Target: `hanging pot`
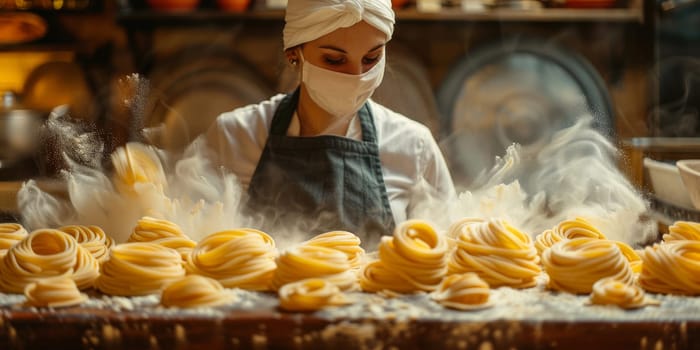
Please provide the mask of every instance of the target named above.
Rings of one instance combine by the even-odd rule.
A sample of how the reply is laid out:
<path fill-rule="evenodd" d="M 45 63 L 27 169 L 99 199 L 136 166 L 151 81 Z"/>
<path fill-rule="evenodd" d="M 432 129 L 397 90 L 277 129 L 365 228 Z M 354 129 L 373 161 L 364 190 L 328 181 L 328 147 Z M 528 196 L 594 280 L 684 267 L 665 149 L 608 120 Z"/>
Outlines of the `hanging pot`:
<path fill-rule="evenodd" d="M 2 97 L 2 105 L 0 105 L 0 171 L 0 176 L 11 173 L 13 168 L 22 168 L 26 175 L 35 175 L 38 169 L 28 169 L 27 163 L 34 163 L 34 159 L 38 152 L 42 143 L 42 132 L 46 118 L 46 113 L 30 109 L 24 107 L 18 102 L 15 94 L 10 91 L 5 91 Z"/>

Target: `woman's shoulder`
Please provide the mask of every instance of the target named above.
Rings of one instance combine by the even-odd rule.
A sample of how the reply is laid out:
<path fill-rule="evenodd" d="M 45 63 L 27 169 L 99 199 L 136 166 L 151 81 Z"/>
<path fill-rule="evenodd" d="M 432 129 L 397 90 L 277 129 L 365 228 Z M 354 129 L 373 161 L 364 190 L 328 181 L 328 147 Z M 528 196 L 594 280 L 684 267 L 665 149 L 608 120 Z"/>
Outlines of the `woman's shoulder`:
<path fill-rule="evenodd" d="M 277 106 L 285 95 L 279 94 L 267 100 L 255 104 L 247 105 L 219 115 L 209 128 L 205 135 L 206 142 L 215 149 L 223 151 L 231 148 L 242 149 L 262 149 L 267 138 L 270 124 Z"/>
<path fill-rule="evenodd" d="M 254 129 L 258 127 L 268 129 L 277 107 L 286 94 L 277 94 L 269 99 L 261 102 L 240 107 L 228 112 L 222 113 L 216 120 L 216 124 L 220 127 L 228 128 L 235 127 L 242 127 L 248 129 Z"/>
<path fill-rule="evenodd" d="M 211 151 L 209 155 L 215 164 L 224 166 L 235 173 L 246 186 L 254 171 L 267 138 L 270 123 L 278 104 L 285 95 L 276 95 L 265 101 L 241 107 L 219 115 L 204 135 L 204 142 Z"/>

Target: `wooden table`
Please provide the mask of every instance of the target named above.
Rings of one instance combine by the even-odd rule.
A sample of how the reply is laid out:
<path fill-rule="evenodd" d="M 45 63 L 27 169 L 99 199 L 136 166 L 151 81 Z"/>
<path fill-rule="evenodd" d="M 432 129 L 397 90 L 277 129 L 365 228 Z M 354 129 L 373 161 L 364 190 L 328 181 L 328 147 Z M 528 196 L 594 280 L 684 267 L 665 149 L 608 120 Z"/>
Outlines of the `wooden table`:
<path fill-rule="evenodd" d="M 338 349 L 521 349 L 700 349 L 700 298 L 667 296 L 655 296 L 662 302 L 661 306 L 628 311 L 612 307 L 586 305 L 587 297 L 546 291 L 541 286 L 523 291 L 504 288 L 492 290 L 493 308 L 472 312 L 463 312 L 444 309 L 424 295 L 407 296 L 396 299 L 388 299 L 362 293 L 350 294 L 359 301 L 347 307 L 307 314 L 282 312 L 276 308 L 277 302 L 275 295 L 240 291 L 231 291 L 239 296 L 239 302 L 221 308 L 188 310 L 166 309 L 157 306 L 158 296 L 131 298 L 111 298 L 107 306 L 94 306 L 102 302 L 95 298 L 84 307 L 55 310 L 34 310 L 5 304 L 0 309 L 0 349 L 80 349 L 306 349 L 325 348 Z"/>

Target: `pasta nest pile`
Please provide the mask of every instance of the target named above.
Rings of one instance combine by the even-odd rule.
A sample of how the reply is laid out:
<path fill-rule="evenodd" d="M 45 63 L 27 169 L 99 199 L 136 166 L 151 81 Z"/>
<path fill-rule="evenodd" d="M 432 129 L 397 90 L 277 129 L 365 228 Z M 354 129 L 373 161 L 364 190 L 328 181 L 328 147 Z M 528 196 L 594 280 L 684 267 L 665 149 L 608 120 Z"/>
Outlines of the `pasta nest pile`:
<path fill-rule="evenodd" d="M 561 222 L 551 229 L 546 230 L 537 236 L 535 240 L 535 247 L 540 255 L 548 248 L 554 244 L 564 239 L 585 238 L 607 239 L 606 236 L 586 220 L 582 218 L 578 217 L 572 220 L 566 220 Z"/>
<path fill-rule="evenodd" d="M 359 290 L 388 294 L 430 292 L 429 297 L 442 306 L 459 310 L 475 310 L 492 306 L 491 287 L 531 288 L 543 270 L 549 276 L 547 288 L 577 294 L 590 293 L 589 303 L 632 309 L 660 303 L 645 296 L 645 292 L 691 295 L 700 295 L 700 223 L 679 221 L 670 226 L 661 243 L 646 248 L 638 253 L 625 243 L 607 239 L 603 233 L 583 218 L 565 220 L 532 239 L 503 219 L 467 218 L 454 222 L 443 236 L 427 221 L 409 220 L 397 226 L 392 236 L 382 237 L 375 257 L 368 262 L 359 237 L 348 231 L 326 232 L 281 252 L 267 233 L 251 228 L 231 229 L 210 234 L 197 243 L 190 239 L 176 223 L 146 215 L 137 222 L 127 243 L 117 245 L 99 226 L 72 225 L 29 232 L 20 224 L 0 224 L 0 292 L 25 293 L 26 305 L 37 307 L 62 307 L 80 304 L 88 298 L 80 291 L 92 287 L 107 295 L 134 296 L 160 293 L 162 306 L 186 308 L 222 306 L 236 301 L 236 295 L 226 288 L 238 288 L 257 291 L 277 290 L 281 308 L 290 311 L 312 311 L 353 302 L 344 292 Z M 137 147 L 118 158 L 124 162 L 124 175 L 133 185 L 157 175 L 146 160 L 156 156 Z"/>
<path fill-rule="evenodd" d="M 59 228 L 59 230 L 66 233 L 75 238 L 78 243 L 90 252 L 90 253 L 98 262 L 102 263 L 108 259 L 110 250 L 114 245 L 114 241 L 111 237 L 107 236 L 101 228 L 96 226 L 70 225 Z"/>
<path fill-rule="evenodd" d="M 198 243 L 187 257 L 185 266 L 189 274 L 196 274 L 206 276 L 215 279 L 227 288 L 240 288 L 252 290 L 269 290 L 276 267 L 275 260 L 277 253 L 274 241 L 270 236 L 261 231 L 247 228 L 233 230 L 221 231 L 207 236 Z"/>
<path fill-rule="evenodd" d="M 546 230 L 537 236 L 535 240 L 535 245 L 540 256 L 553 245 L 564 240 L 569 240 L 579 238 L 587 238 L 591 239 L 608 240 L 602 232 L 592 225 L 586 220 L 582 218 L 574 218 L 576 219 L 562 221 L 552 229 Z M 637 273 L 641 272 L 642 264 L 641 257 L 628 245 L 619 241 L 610 241 L 617 245 L 623 255 L 628 261 L 633 272 Z"/>
<path fill-rule="evenodd" d="M 378 259 L 369 263 L 361 270 L 360 281 L 361 288 L 365 291 L 372 292 L 387 291 L 399 293 L 410 293 L 422 291 L 432 291 L 437 289 L 447 271 L 447 259 L 448 245 L 445 237 L 439 235 L 429 223 L 419 220 L 409 220 L 396 227 L 392 237 L 386 236 L 382 237 L 378 251 Z"/>
<path fill-rule="evenodd" d="M 311 278 L 285 284 L 278 291 L 281 308 L 290 311 L 312 311 L 331 306 L 339 306 L 351 302 L 342 292 L 339 287 L 328 279 L 320 278 Z"/>
<path fill-rule="evenodd" d="M 81 290 L 91 287 L 99 274 L 99 262 L 71 236 L 61 231 L 53 229 L 40 229 L 32 232 L 10 248 L 0 263 L 0 289 L 6 292 L 17 293 L 22 293 L 27 285 L 50 277 L 63 277 L 72 279 Z"/>
<path fill-rule="evenodd" d="M 490 286 L 475 273 L 465 273 L 463 274 L 454 274 L 444 278 L 437 290 L 431 293 L 431 298 L 446 307 L 461 310 L 472 310 L 481 309 L 493 305 L 489 302 L 490 290 Z"/>
<path fill-rule="evenodd" d="M 527 288 L 536 285 L 536 277 L 542 272 L 539 263 L 539 257 L 528 235 L 516 229 L 504 220 L 498 219 L 493 219 L 486 221 L 472 223 L 460 226 L 453 226 L 461 231 L 457 234 L 451 234 L 457 237 L 455 241 L 456 247 L 450 258 L 448 265 L 448 274 L 456 274 L 474 272 L 492 287 L 508 286 L 515 288 Z"/>
<path fill-rule="evenodd" d="M 273 289 L 278 290 L 286 284 L 312 278 L 319 278 L 324 279 L 332 283 L 342 290 L 346 291 L 357 289 L 357 277 L 356 272 L 351 269 L 351 265 L 347 255 L 339 250 L 322 246 L 312 245 L 299 245 L 287 249 L 280 254 L 276 261 L 277 266 L 272 283 Z"/>
<path fill-rule="evenodd" d="M 689 240 L 700 241 L 700 223 L 684 221 L 678 221 L 671 225 L 668 229 L 668 233 L 663 235 L 663 242 L 667 243 L 672 241 L 685 240 Z"/>
<path fill-rule="evenodd" d="M 31 283 L 25 288 L 24 293 L 27 299 L 26 305 L 36 307 L 64 307 L 76 305 L 81 303 L 88 299 L 86 295 L 80 292 L 75 283 L 72 279 L 63 277 L 56 277 L 54 278 L 47 278 Z"/>
<path fill-rule="evenodd" d="M 346 255 L 352 269 L 357 269 L 361 268 L 362 258 L 365 252 L 364 249 L 360 247 L 361 242 L 358 236 L 346 231 L 332 231 L 318 235 L 311 239 L 302 243 L 301 245 L 326 247 L 340 251 Z"/>
<path fill-rule="evenodd" d="M 549 277 L 548 287 L 552 289 L 565 291 L 576 294 L 590 293 L 595 282 L 606 277 L 612 277 L 623 283 L 630 284 L 634 283 L 634 275 L 629 263 L 616 242 L 608 240 L 593 238 L 576 238 L 568 240 L 563 240 L 555 244 L 550 248 L 545 250 L 542 256 L 542 262 L 545 270 Z"/>
<path fill-rule="evenodd" d="M 162 246 L 158 244 L 149 242 L 122 243 L 112 248 L 109 259 L 103 264 L 101 273 L 96 282 L 96 287 L 105 294 L 125 296 L 133 296 L 153 294 L 159 293 L 163 287 L 184 276 L 185 272 L 180 255 L 176 250 Z"/>
<path fill-rule="evenodd" d="M 626 283 L 613 278 L 608 277 L 598 280 L 593 286 L 590 301 L 593 304 L 608 305 L 615 305 L 625 309 L 630 309 L 639 308 L 649 304 L 658 304 L 658 303 L 645 297 L 644 291 L 635 284 Z"/>
<path fill-rule="evenodd" d="M 235 301 L 234 295 L 227 293 L 223 286 L 217 280 L 198 275 L 188 275 L 167 285 L 162 291 L 160 301 L 161 305 L 168 307 L 190 308 L 197 307 L 210 307 L 222 305 Z"/>
<path fill-rule="evenodd" d="M 195 241 L 191 240 L 188 236 L 184 234 L 179 226 L 172 222 L 147 216 L 145 216 L 137 221 L 132 233 L 126 242 L 152 242 L 178 251 L 184 261 L 196 245 Z"/>
<path fill-rule="evenodd" d="M 642 253 L 643 267 L 637 282 L 646 290 L 658 293 L 693 295 L 700 295 L 700 240 L 674 240 L 645 248 Z"/>
<path fill-rule="evenodd" d="M 13 223 L 0 223 L 0 258 L 2 258 L 12 246 L 27 236 L 28 232 L 21 224 Z"/>

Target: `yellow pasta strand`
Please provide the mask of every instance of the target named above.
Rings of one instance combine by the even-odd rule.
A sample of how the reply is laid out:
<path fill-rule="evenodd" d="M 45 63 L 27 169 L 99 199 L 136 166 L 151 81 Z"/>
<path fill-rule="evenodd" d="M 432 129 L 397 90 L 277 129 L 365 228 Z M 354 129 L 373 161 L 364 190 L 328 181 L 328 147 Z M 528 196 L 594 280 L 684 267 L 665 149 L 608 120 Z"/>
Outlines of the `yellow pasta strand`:
<path fill-rule="evenodd" d="M 346 298 L 337 285 L 323 278 L 310 278 L 286 284 L 279 289 L 280 308 L 289 311 L 313 311 L 332 306 L 337 306 L 350 303 L 350 300 Z"/>
<path fill-rule="evenodd" d="M 120 244 L 112 248 L 109 259 L 102 266 L 102 273 L 96 282 L 96 287 L 105 294 L 125 296 L 132 296 L 154 294 L 159 293 L 164 286 L 184 276 L 185 272 L 180 255 L 177 251 L 154 243 L 146 242 L 136 242 Z"/>
<path fill-rule="evenodd" d="M 563 221 L 553 228 L 545 231 L 538 235 L 535 240 L 535 246 L 540 256 L 541 256 L 544 250 L 550 247 L 554 244 L 564 239 L 583 238 L 589 238 L 606 239 L 605 235 L 583 218 L 578 217 L 572 220 L 567 220 Z"/>
<path fill-rule="evenodd" d="M 113 239 L 105 234 L 105 233 L 99 226 L 68 225 L 59 228 L 59 230 L 68 234 L 77 240 L 77 242 L 89 252 L 101 264 L 109 258 L 109 250 L 114 244 Z"/>
<path fill-rule="evenodd" d="M 151 242 L 162 238 L 181 237 L 186 237 L 186 236 L 178 225 L 170 221 L 147 216 L 140 218 L 137 222 L 130 237 L 129 237 L 128 242 Z"/>
<path fill-rule="evenodd" d="M 162 238 L 151 242 L 162 246 L 176 250 L 180 255 L 183 262 L 186 262 L 188 257 L 196 246 L 196 242 L 186 237 L 173 237 L 169 238 Z"/>
<path fill-rule="evenodd" d="M 48 277 L 60 277 L 71 278 L 80 289 L 90 288 L 98 275 L 99 264 L 86 249 L 79 245 L 73 237 L 61 231 L 52 229 L 41 229 L 32 232 L 19 242 L 13 246 L 3 258 L 0 264 L 0 289 L 7 292 L 16 293 L 23 293 L 27 285 Z"/>
<path fill-rule="evenodd" d="M 375 292 L 410 293 L 414 293 L 418 288 L 406 280 L 409 279 L 397 273 L 396 273 L 385 265 L 382 261 L 377 259 L 366 264 L 360 271 L 359 281 L 362 290 L 370 292 Z"/>
<path fill-rule="evenodd" d="M 13 245 L 17 243 L 25 237 L 26 237 L 28 233 L 24 227 L 20 224 L 16 223 L 0 223 L 0 258 L 2 258 Z"/>
<path fill-rule="evenodd" d="M 219 282 L 213 279 L 204 276 L 196 275 L 188 275 L 165 286 L 162 292 L 160 301 L 161 305 L 168 307 L 188 308 L 201 307 L 210 307 L 223 305 L 235 301 L 234 295 L 227 292 Z"/>
<path fill-rule="evenodd" d="M 88 250 L 79 245 L 76 247 L 77 253 L 76 263 L 72 277 L 73 279 L 80 290 L 93 287 L 95 282 L 99 275 L 100 269 L 100 264 L 92 255 Z"/>
<path fill-rule="evenodd" d="M 564 240 L 557 243 L 543 253 L 542 260 L 544 268 L 549 277 L 549 288 L 578 294 L 590 293 L 595 282 L 606 277 L 611 277 L 628 284 L 633 283 L 634 277 L 629 263 L 622 253 L 617 243 L 613 241 L 595 238 L 576 238 L 569 240 Z"/>
<path fill-rule="evenodd" d="M 117 149 L 111 156 L 112 163 L 114 168 L 113 182 L 118 190 L 122 193 L 134 194 L 134 186 L 140 183 L 147 183 L 154 184 L 162 188 L 167 185 L 165 174 L 160 160 L 156 152 L 153 148 L 146 145 L 134 142 L 130 142 L 124 146 Z"/>
<path fill-rule="evenodd" d="M 648 305 L 660 305 L 657 301 L 646 298 L 643 290 L 634 284 L 631 284 L 608 277 L 598 280 L 593 286 L 590 301 L 592 304 L 607 305 L 615 305 L 625 309 L 630 309 L 639 308 Z"/>
<path fill-rule="evenodd" d="M 475 224 L 481 223 L 485 221 L 484 219 L 471 217 L 467 217 L 459 220 L 451 224 L 447 232 L 448 237 L 455 240 L 467 230 L 468 226 Z"/>
<path fill-rule="evenodd" d="M 27 299 L 26 305 L 36 307 L 65 307 L 78 305 L 87 300 L 87 296 L 81 293 L 72 279 L 68 278 L 56 277 L 58 278 L 51 278 L 41 279 L 35 282 L 30 283 L 24 290 L 24 294 Z"/>
<path fill-rule="evenodd" d="M 631 270 L 635 273 L 640 273 L 642 269 L 643 262 L 639 254 L 628 245 L 626 243 L 618 241 L 614 241 L 617 245 L 624 257 L 626 258 L 630 265 Z"/>
<path fill-rule="evenodd" d="M 400 293 L 411 293 L 421 291 L 433 291 L 438 287 L 446 272 L 448 244 L 445 238 L 438 234 L 429 223 L 419 220 L 409 220 L 396 227 L 393 237 L 386 236 L 382 237 L 379 247 L 379 260 L 368 263 L 361 271 L 360 280 L 360 286 L 364 291 L 373 292 L 388 291 Z"/>
<path fill-rule="evenodd" d="M 431 298 L 446 307 L 461 310 L 473 310 L 482 309 L 493 305 L 489 302 L 490 290 L 489 285 L 475 273 L 464 273 L 451 275 L 444 278 L 437 290 L 431 293 Z"/>
<path fill-rule="evenodd" d="M 668 242 L 680 240 L 700 240 L 700 223 L 695 222 L 681 221 L 677 221 L 668 228 L 669 233 L 663 235 L 663 241 Z"/>
<path fill-rule="evenodd" d="M 181 228 L 176 224 L 167 220 L 158 219 L 153 217 L 145 216 L 139 220 L 127 242 L 152 242 L 178 251 L 184 261 L 196 245 L 196 242 L 192 240 L 182 232 Z"/>
<path fill-rule="evenodd" d="M 227 288 L 241 288 L 251 290 L 269 290 L 275 269 L 276 250 L 274 240 L 263 231 L 247 228 L 233 230 L 221 231 L 208 236 L 198 243 L 186 259 L 186 268 L 189 274 L 198 274 L 212 278 L 218 281 Z"/>
<path fill-rule="evenodd" d="M 360 247 L 361 239 L 352 233 L 345 231 L 333 231 L 321 234 L 309 240 L 302 243 L 302 244 L 307 245 L 321 246 L 338 250 L 347 255 L 351 268 L 356 269 L 360 267 L 362 258 L 364 254 L 364 249 Z"/>
<path fill-rule="evenodd" d="M 518 230 L 503 220 L 494 219 L 487 221 L 467 226 L 456 240 L 457 247 L 451 255 L 448 264 L 448 274 L 457 274 L 474 272 L 492 287 L 509 286 L 515 288 L 529 288 L 536 284 L 535 278 L 541 273 L 537 252 L 529 236 Z"/>
<path fill-rule="evenodd" d="M 351 270 L 350 263 L 346 254 L 338 250 L 320 246 L 308 245 L 299 245 L 283 251 L 277 259 L 277 266 L 272 283 L 273 288 L 277 290 L 286 284 L 310 278 L 322 278 L 336 285 L 343 291 L 357 289 L 357 277 L 355 272 Z"/>
<path fill-rule="evenodd" d="M 645 290 L 658 293 L 671 294 L 694 295 L 700 294 L 700 241 L 678 240 L 662 244 L 656 244 L 652 247 L 646 247 L 640 256 L 644 262 L 641 273 L 637 281 Z"/>

